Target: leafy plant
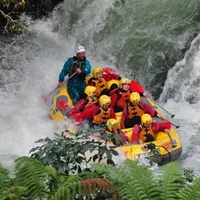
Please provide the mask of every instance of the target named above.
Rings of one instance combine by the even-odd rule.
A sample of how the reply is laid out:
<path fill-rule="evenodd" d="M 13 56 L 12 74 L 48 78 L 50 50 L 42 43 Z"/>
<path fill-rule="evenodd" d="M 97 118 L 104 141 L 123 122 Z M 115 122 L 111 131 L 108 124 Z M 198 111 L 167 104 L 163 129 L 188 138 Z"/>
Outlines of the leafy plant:
<path fill-rule="evenodd" d="M 52 167 L 48 166 L 44 166 L 40 161 L 30 158 L 26 157 L 20 157 L 15 161 L 16 163 L 15 175 L 16 175 L 15 181 L 15 185 L 19 185 L 27 189 L 25 190 L 27 191 L 25 195 L 26 199 L 31 199 L 29 200 L 40 198 L 48 198 L 50 194 L 49 191 L 54 191 L 55 188 L 55 184 L 54 184 L 57 180 L 57 174 L 56 170 Z"/>
<path fill-rule="evenodd" d="M 149 166 L 140 165 L 138 162 L 127 159 L 122 166 L 115 166 L 97 163 L 92 163 L 90 170 L 77 174 L 68 176 L 57 173 L 55 169 L 51 167 L 43 165 L 41 162 L 35 159 L 26 157 L 22 157 L 16 160 L 15 178 L 9 178 L 7 170 L 0 166 L 0 174 L 1 182 L 3 177 L 7 180 L 5 185 L 1 184 L 0 200 L 20 200 L 24 199 L 29 200 L 43 199 L 58 200 L 68 199 L 83 200 L 115 199 L 126 200 L 195 200 L 199 200 L 200 190 L 200 178 L 194 178 L 192 182 L 188 184 L 188 181 L 185 182 L 184 171 L 178 163 L 170 163 L 156 170 L 156 174 Z"/>
<path fill-rule="evenodd" d="M 7 188 L 12 185 L 12 181 L 9 176 L 9 172 L 8 170 L 4 168 L 0 165 L 0 194 L 4 192 L 2 191 L 6 190 L 4 189 Z"/>
<path fill-rule="evenodd" d="M 43 144 L 34 148 L 30 151 L 32 157 L 40 160 L 43 164 L 52 166 L 56 168 L 60 174 L 81 173 L 84 169 L 89 167 L 88 163 L 93 161 L 94 162 L 101 162 L 102 160 L 108 164 L 114 164 L 112 157 L 114 155 L 118 155 L 118 152 L 114 148 L 114 146 L 108 147 L 107 143 L 103 139 L 101 135 L 94 135 L 94 132 L 102 131 L 102 129 L 93 129 L 93 133 L 90 129 L 90 133 L 87 129 L 80 129 L 76 134 L 68 133 L 68 136 L 65 136 L 63 132 L 61 135 L 55 133 L 55 137 L 52 139 L 48 138 L 38 140 L 36 143 L 41 143 Z"/>
<path fill-rule="evenodd" d="M 19 12 L 22 8 L 22 11 L 25 7 L 25 1 L 23 0 L 12 0 L 14 1 L 8 0 L 3 0 L 1 1 L 0 2 L 0 16 L 2 16 L 4 20 L 2 20 L 1 19 L 0 23 L 4 23 L 4 33 L 12 32 L 15 33 L 22 33 L 24 30 L 22 26 L 20 24 L 19 20 L 19 16 L 15 14 L 17 13 L 16 10 L 19 14 L 20 13 L 22 12 Z"/>
<path fill-rule="evenodd" d="M 184 179 L 189 182 L 192 182 L 196 177 L 194 171 L 194 169 L 190 168 L 185 168 L 183 169 L 184 173 L 183 176 L 184 174 Z"/>

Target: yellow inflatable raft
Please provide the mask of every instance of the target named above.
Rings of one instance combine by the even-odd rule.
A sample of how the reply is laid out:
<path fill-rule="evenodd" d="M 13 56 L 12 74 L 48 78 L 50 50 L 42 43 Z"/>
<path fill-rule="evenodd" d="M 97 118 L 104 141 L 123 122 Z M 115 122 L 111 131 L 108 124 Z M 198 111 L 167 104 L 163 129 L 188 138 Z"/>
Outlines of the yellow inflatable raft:
<path fill-rule="evenodd" d="M 69 109 L 74 106 L 73 105 L 73 104 L 71 99 L 69 95 L 65 86 L 62 86 L 59 90 L 54 96 L 52 102 L 51 111 L 50 109 L 49 117 L 53 120 L 57 122 L 61 122 L 68 111 L 68 109 L 60 109 L 58 106 L 58 102 L 62 101 L 64 104 L 65 102 Z"/>
<path fill-rule="evenodd" d="M 159 154 L 160 163 L 161 165 L 167 163 L 171 161 L 177 160 L 180 156 L 182 152 L 182 145 L 179 137 L 177 133 L 173 127 L 172 127 L 170 131 L 170 135 L 164 132 L 160 132 L 156 134 L 155 141 L 154 141 L 150 143 L 140 144 L 135 144 L 117 147 L 119 150 L 123 151 L 126 157 L 134 160 L 138 160 L 145 157 L 149 157 L 152 155 L 152 151 L 156 150 Z M 60 88 L 60 89 L 53 97 L 51 110 L 49 115 L 51 119 L 57 122 L 58 122 L 62 121 L 67 112 L 73 105 L 66 88 L 64 86 Z M 164 119 L 165 119 L 164 115 L 159 111 L 154 103 L 154 102 L 149 99 L 142 97 L 141 100 L 145 103 L 147 103 L 153 107 L 154 107 L 157 112 L 162 115 Z M 59 100 L 67 103 L 68 107 L 68 109 L 66 110 L 58 108 L 57 104 L 58 104 Z M 127 128 L 129 129 L 124 129 L 122 130 L 129 138 L 131 142 L 132 132 L 132 128 Z M 122 112 L 118 112 L 120 113 L 116 113 L 117 119 L 119 121 L 120 121 Z M 163 119 L 155 118 L 152 119 L 155 121 L 160 122 L 164 121 Z M 116 82 L 116 80 L 112 80 L 111 83 Z"/>
<path fill-rule="evenodd" d="M 73 107 L 73 104 L 71 99 L 69 95 L 65 86 L 62 86 L 57 93 L 53 96 L 51 109 L 49 115 L 52 120 L 56 122 L 61 122 L 68 111 L 68 109 L 62 109 L 58 107 L 58 102 L 63 101 L 61 102 L 65 102 L 68 105 L 69 109 Z M 113 83 L 119 85 L 119 80 L 112 80 L 108 82 L 109 89 Z M 92 79 L 92 76 L 90 75 L 86 77 L 86 84 L 91 77 Z M 120 120 L 121 113 L 120 113 L 117 115 Z"/>
<path fill-rule="evenodd" d="M 141 144 L 135 144 L 117 147 L 122 151 L 123 151 L 125 156 L 133 160 L 139 160 L 145 158 L 149 158 L 154 154 L 151 152 L 157 152 L 160 166 L 161 165 L 166 164 L 166 163 L 177 160 L 180 156 L 182 152 L 182 145 L 179 137 L 178 134 L 173 127 L 170 130 L 169 136 L 167 133 L 163 132 L 159 132 L 157 133 L 154 141 L 149 143 Z M 164 119 L 157 118 L 153 118 L 154 121 L 159 122 L 163 122 L 165 118 L 161 112 L 157 109 L 155 104 L 150 99 L 142 98 L 141 99 L 142 101 L 149 104 L 154 107 L 157 112 L 162 115 Z M 122 129 L 122 130 L 128 137 L 131 142 L 132 134 L 132 128 L 127 128 L 129 129 Z M 120 120 L 119 113 L 118 115 L 118 116 Z"/>

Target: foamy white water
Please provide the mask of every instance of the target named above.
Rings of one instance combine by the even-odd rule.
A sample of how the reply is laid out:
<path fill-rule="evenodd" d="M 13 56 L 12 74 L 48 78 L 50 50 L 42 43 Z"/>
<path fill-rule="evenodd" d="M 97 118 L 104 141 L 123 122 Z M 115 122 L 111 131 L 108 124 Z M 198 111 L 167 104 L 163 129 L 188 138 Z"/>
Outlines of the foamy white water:
<path fill-rule="evenodd" d="M 64 7 L 58 6 L 51 18 L 42 20 L 33 21 L 25 16 L 22 20 L 27 23 L 28 34 L 15 38 L 11 44 L 3 45 L 0 46 L 1 56 L 0 79 L 0 163 L 8 165 L 18 156 L 28 155 L 29 150 L 33 147 L 36 140 L 49 136 L 62 129 L 62 125 L 53 123 L 48 117 L 49 111 L 49 106 L 44 103 L 41 96 L 47 94 L 55 88 L 57 84 L 59 74 L 66 59 L 74 55 L 76 47 L 81 44 L 85 46 L 87 51 L 87 58 L 90 60 L 93 67 L 100 66 L 105 67 L 109 65 L 118 65 L 122 73 L 131 78 L 132 66 L 136 67 L 142 75 L 140 81 L 144 84 L 148 78 L 145 73 L 149 74 L 153 70 L 152 66 L 154 55 L 152 54 L 155 41 L 166 43 L 173 46 L 177 45 L 177 48 L 183 48 L 190 31 L 190 27 L 179 36 L 172 38 L 170 34 L 166 32 L 166 28 L 171 27 L 173 33 L 173 19 L 177 18 L 174 27 L 175 31 L 179 27 L 179 23 L 192 24 L 193 20 L 190 16 L 195 15 L 195 12 L 189 10 L 194 7 L 197 8 L 198 4 L 197 0 L 190 1 L 190 7 L 185 13 L 179 10 L 181 14 L 172 10 L 176 8 L 175 1 L 167 11 L 165 5 L 168 1 L 160 1 L 161 9 L 154 13 L 149 8 L 153 8 L 158 4 L 154 1 L 149 1 L 146 5 L 146 1 L 134 1 L 134 4 L 138 9 L 130 10 L 133 1 L 129 0 L 125 6 L 121 0 L 120 6 L 116 6 L 115 12 L 112 12 L 111 19 L 107 18 L 109 13 L 109 8 L 113 7 L 114 0 L 93 1 L 86 6 L 87 1 L 84 0 L 75 5 L 73 0 L 64 2 Z M 199 112 L 200 108 L 199 76 L 200 72 L 200 56 L 199 39 L 197 38 L 193 43 L 191 48 L 186 54 L 184 59 L 176 64 L 169 72 L 165 87 L 160 99 L 160 101 L 166 109 L 176 114 L 176 117 L 172 121 L 182 126 L 177 130 L 183 143 L 183 151 L 182 165 L 188 167 L 193 167 L 197 170 L 200 168 L 198 162 L 200 158 L 199 154 L 200 150 L 199 145 L 200 116 Z M 138 10 L 143 11 L 146 9 L 148 14 L 145 17 L 151 16 L 153 20 L 142 22 Z M 164 24 L 160 23 L 157 16 L 161 13 L 166 11 L 168 23 Z M 141 62 L 140 57 L 149 53 L 148 58 L 144 57 L 147 66 Z M 156 48 L 158 56 L 163 57 L 165 53 Z M 108 19 L 116 23 L 112 24 L 106 22 Z M 179 4 L 183 5 L 183 1 L 179 1 Z M 154 78 L 155 72 L 150 75 Z M 145 43 L 140 44 L 145 38 Z M 187 12 L 190 18 L 186 18 Z M 169 17 L 171 12 L 173 17 Z M 134 59 L 138 57 L 138 62 Z M 135 74 L 133 78 L 137 78 Z"/>
<path fill-rule="evenodd" d="M 193 167 L 197 172 L 200 168 L 199 166 L 200 156 L 200 147 L 199 145 L 200 139 L 200 79 L 200 35 L 192 42 L 191 47 L 187 52 L 183 60 L 177 62 L 175 66 L 169 71 L 167 80 L 162 94 L 160 98 L 162 102 L 167 101 L 164 105 L 166 109 L 177 115 L 173 121 L 177 124 L 181 126 L 177 131 L 180 137 L 183 144 L 183 148 L 182 163 L 184 167 Z"/>

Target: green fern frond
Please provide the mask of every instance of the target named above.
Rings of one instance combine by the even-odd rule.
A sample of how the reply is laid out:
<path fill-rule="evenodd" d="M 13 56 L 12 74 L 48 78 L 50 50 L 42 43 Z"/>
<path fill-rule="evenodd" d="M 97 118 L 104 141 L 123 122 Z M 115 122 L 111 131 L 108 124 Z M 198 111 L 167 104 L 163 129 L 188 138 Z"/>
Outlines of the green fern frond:
<path fill-rule="evenodd" d="M 181 189 L 179 191 L 177 194 L 178 200 L 199 200 L 200 198 L 200 178 L 198 178 L 194 180 L 191 185 L 188 185 Z"/>
<path fill-rule="evenodd" d="M 112 182 L 118 183 L 122 183 L 126 181 L 126 177 L 128 178 L 129 175 L 127 173 L 127 169 L 123 167 L 114 167 L 110 165 L 101 164 L 95 163 L 96 164 L 91 164 L 92 168 L 90 169 L 97 174 L 102 177 L 104 177 L 108 179 Z"/>
<path fill-rule="evenodd" d="M 68 183 L 68 186 L 63 186 L 63 185 L 59 187 L 55 193 L 51 196 L 51 200 L 60 200 L 67 199 L 65 200 L 71 199 L 69 200 L 74 200 L 77 196 L 77 194 L 80 198 L 82 194 L 83 193 L 81 189 L 81 185 L 80 182 L 76 182 L 78 183 L 72 183 L 70 186 Z"/>
<path fill-rule="evenodd" d="M 40 161 L 30 158 L 26 157 L 23 157 L 19 158 L 15 161 L 16 165 L 15 175 L 16 174 L 15 184 L 26 188 L 28 192 L 27 193 L 28 199 L 32 199 L 45 197 L 48 198 L 49 196 L 48 188 L 51 183 L 51 181 L 56 181 L 57 172 L 54 168 L 47 166 L 49 167 L 44 166 Z"/>
<path fill-rule="evenodd" d="M 4 193 L 2 192 L 4 191 L 10 187 L 11 185 L 11 180 L 9 176 L 9 172 L 8 170 L 4 168 L 0 165 L 0 194 Z"/>
<path fill-rule="evenodd" d="M 176 194 L 179 190 L 184 184 L 183 177 L 182 179 L 182 174 L 183 172 L 179 163 L 175 162 L 171 163 L 170 163 L 162 167 L 161 166 L 161 171 L 159 175 L 160 180 L 159 181 L 160 186 L 161 190 L 160 196 L 164 199 L 167 200 L 176 199 Z"/>
<path fill-rule="evenodd" d="M 92 164 L 92 168 L 99 174 L 103 177 L 108 178 L 111 182 L 116 191 L 118 191 L 118 195 L 123 199 L 139 199 L 142 197 L 143 199 L 154 200 L 162 200 L 162 198 L 158 198 L 160 192 L 160 188 L 151 171 L 148 166 L 140 165 L 135 161 L 129 160 L 127 159 L 124 163 L 123 167 L 115 167 L 96 164 Z"/>

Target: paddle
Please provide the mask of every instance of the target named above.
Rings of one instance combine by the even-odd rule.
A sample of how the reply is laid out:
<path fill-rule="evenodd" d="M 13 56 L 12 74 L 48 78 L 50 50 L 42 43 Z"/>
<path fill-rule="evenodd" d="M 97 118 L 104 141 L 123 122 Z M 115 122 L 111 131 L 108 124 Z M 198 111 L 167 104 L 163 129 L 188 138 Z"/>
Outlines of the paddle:
<path fill-rule="evenodd" d="M 176 147 L 177 145 L 176 141 L 173 139 L 170 133 L 171 132 L 166 132 L 168 135 L 172 144 L 172 147 Z"/>
<path fill-rule="evenodd" d="M 48 97 L 59 89 L 57 86 L 55 89 L 54 89 L 45 96 L 42 96 L 42 97 L 45 103 L 46 102 L 47 102 Z M 63 84 L 61 85 L 67 84 L 68 80 L 73 77 L 76 73 L 77 72 L 74 73 L 61 83 Z"/>
<path fill-rule="evenodd" d="M 166 112 L 167 114 L 171 115 L 171 119 L 172 118 L 176 115 L 174 114 L 173 114 L 168 111 L 163 107 L 157 103 L 152 99 L 149 98 L 150 102 L 151 101 L 156 105 Z"/>

